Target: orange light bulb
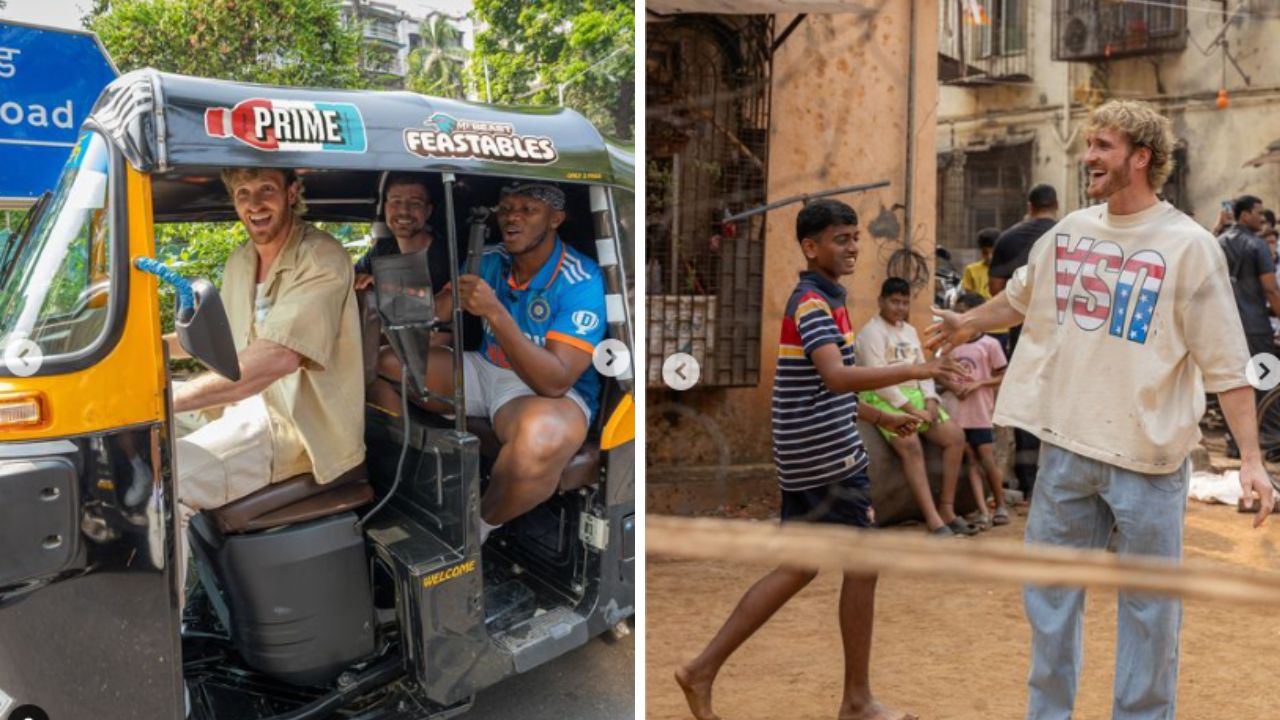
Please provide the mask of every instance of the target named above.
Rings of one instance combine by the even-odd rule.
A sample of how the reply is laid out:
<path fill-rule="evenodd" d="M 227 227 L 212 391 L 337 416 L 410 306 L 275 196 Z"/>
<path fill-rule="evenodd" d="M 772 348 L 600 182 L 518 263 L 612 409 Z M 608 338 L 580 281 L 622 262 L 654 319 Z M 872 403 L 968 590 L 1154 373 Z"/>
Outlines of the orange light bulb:
<path fill-rule="evenodd" d="M 1218 109 L 1222 110 L 1227 108 L 1229 104 L 1228 92 L 1225 88 L 1221 88 L 1218 92 L 1216 101 L 1216 105 Z"/>

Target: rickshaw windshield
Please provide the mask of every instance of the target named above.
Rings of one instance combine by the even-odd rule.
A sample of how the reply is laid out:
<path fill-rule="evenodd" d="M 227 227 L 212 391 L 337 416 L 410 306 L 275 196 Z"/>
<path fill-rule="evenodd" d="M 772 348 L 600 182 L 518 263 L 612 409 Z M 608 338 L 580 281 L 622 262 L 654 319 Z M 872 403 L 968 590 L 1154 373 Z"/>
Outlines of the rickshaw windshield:
<path fill-rule="evenodd" d="M 36 343 L 47 360 L 54 357 L 78 354 L 93 346 L 107 328 L 113 269 L 110 252 L 112 229 L 109 184 L 110 153 L 107 142 L 96 132 L 85 132 L 75 146 L 50 199 L 35 210 L 23 235 L 9 240 L 19 244 L 3 258 L 5 264 L 0 269 L 0 342 L 23 337 Z"/>

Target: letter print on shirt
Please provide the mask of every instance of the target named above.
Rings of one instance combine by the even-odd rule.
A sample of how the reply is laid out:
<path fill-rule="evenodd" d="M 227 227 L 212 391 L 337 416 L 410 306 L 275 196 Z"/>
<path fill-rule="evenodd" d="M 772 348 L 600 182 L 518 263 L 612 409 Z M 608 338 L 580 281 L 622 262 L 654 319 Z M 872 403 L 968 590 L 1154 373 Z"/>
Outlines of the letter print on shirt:
<path fill-rule="evenodd" d="M 1086 331 L 1095 331 L 1109 323 L 1108 335 L 1145 345 L 1166 273 L 1166 262 L 1158 252 L 1149 249 L 1139 250 L 1125 260 L 1123 251 L 1116 243 L 1081 237 L 1073 246 L 1070 234 L 1060 233 L 1055 236 L 1055 269 L 1057 316 L 1060 325 L 1065 324 L 1068 307 L 1076 325 Z M 1129 309 L 1137 301 L 1130 321 Z M 1081 292 L 1075 293 L 1078 279 Z"/>

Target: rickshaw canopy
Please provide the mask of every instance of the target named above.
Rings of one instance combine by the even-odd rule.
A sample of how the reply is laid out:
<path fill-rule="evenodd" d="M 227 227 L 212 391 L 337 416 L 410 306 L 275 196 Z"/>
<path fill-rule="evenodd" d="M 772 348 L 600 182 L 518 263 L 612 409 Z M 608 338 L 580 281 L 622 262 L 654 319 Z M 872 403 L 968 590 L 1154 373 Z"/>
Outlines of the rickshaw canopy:
<path fill-rule="evenodd" d="M 265 166 L 325 170 L 449 172 L 556 182 L 594 183 L 632 189 L 634 185 L 634 150 L 607 140 L 584 116 L 565 108 L 513 108 L 431 97 L 405 91 L 361 91 L 269 86 L 171 74 L 147 68 L 129 73 L 107 85 L 85 124 L 101 128 L 135 169 L 151 174 L 191 167 Z"/>

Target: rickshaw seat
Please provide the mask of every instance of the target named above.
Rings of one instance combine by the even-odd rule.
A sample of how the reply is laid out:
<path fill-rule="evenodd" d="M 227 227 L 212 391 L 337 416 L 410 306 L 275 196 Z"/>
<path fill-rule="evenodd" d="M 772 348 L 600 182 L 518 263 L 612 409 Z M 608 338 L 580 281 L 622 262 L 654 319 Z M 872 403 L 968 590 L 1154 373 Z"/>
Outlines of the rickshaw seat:
<path fill-rule="evenodd" d="M 562 473 L 559 481 L 558 490 L 562 493 L 593 485 L 599 480 L 600 452 L 597 440 L 589 438 L 571 459 Z M 477 436 L 480 442 L 480 454 L 491 464 L 497 457 L 501 444 L 487 418 L 476 416 L 467 416 L 467 430 Z"/>
<path fill-rule="evenodd" d="M 374 499 L 374 490 L 367 480 L 366 464 L 362 463 L 329 483 L 318 484 L 311 473 L 298 475 L 270 485 L 208 513 L 224 535 L 258 531 L 307 521 L 348 511 L 367 504 Z"/>

